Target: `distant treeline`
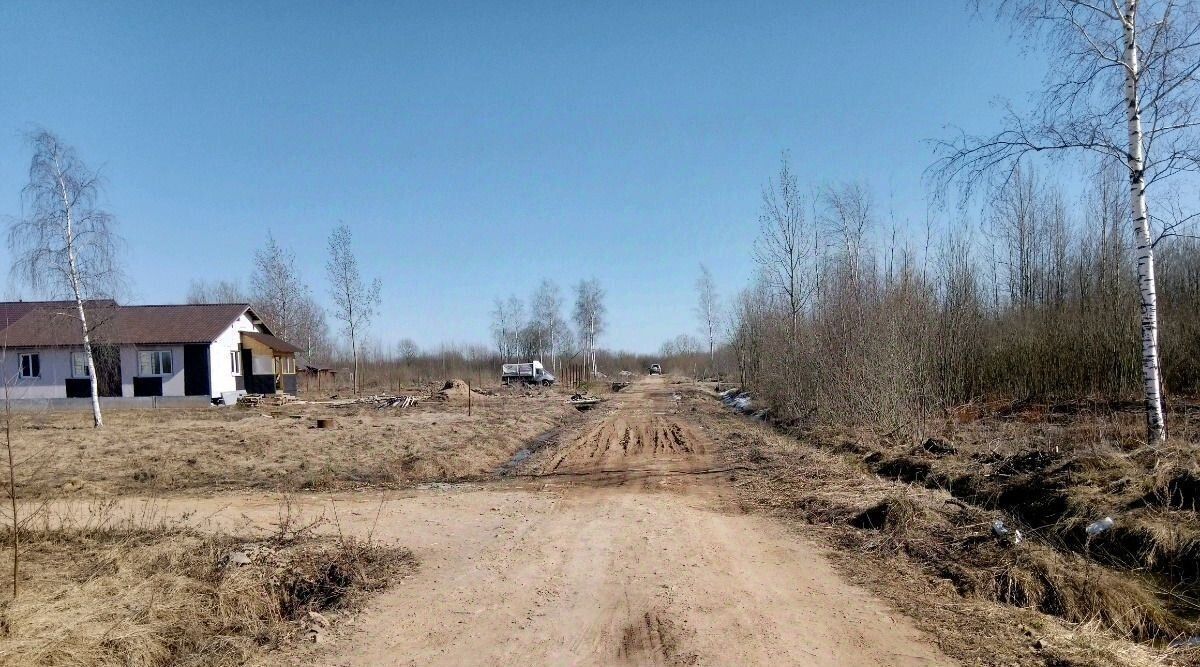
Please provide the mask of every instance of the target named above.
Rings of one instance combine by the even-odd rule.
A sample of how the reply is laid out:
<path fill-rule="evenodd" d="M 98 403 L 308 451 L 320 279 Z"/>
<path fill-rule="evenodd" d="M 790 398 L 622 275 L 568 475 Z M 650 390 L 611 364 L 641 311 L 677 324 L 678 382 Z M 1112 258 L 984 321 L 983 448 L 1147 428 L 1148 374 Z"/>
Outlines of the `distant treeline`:
<path fill-rule="evenodd" d="M 511 360 L 490 346 L 470 344 L 444 344 L 430 350 L 423 350 L 407 338 L 392 348 L 377 342 L 368 342 L 360 352 L 361 385 L 364 390 L 407 390 L 415 387 L 436 386 L 451 378 L 463 379 L 476 386 L 493 386 L 499 383 L 501 365 Z M 604 377 L 616 377 L 624 370 L 633 373 L 645 373 L 649 365 L 656 362 L 657 358 L 633 353 L 597 350 L 597 363 Z M 571 376 L 586 376 L 590 365 L 582 352 L 576 352 L 572 355 L 558 358 L 557 368 L 560 378 L 566 378 L 568 367 L 572 370 Z M 328 364 L 344 374 L 348 367 L 344 355 L 336 355 Z M 333 385 L 334 389 L 348 387 L 349 379 L 340 376 Z"/>

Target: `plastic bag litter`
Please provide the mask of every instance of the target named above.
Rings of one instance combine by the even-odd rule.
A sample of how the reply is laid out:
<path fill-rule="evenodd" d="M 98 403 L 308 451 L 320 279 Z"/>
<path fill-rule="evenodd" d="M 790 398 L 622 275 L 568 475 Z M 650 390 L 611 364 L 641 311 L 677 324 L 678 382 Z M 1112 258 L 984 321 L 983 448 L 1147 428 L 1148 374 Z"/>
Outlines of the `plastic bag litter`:
<path fill-rule="evenodd" d="M 1088 525 L 1085 529 L 1086 534 L 1090 537 L 1093 537 L 1102 533 L 1110 529 L 1114 526 L 1114 520 L 1110 517 L 1104 517 L 1106 518 L 1094 522 Z"/>
<path fill-rule="evenodd" d="M 1012 531 L 1005 526 L 1002 520 L 997 519 L 992 522 L 992 532 L 995 537 L 1003 541 L 1009 542 L 1013 544 L 1019 544 L 1024 540 L 1020 530 Z"/>

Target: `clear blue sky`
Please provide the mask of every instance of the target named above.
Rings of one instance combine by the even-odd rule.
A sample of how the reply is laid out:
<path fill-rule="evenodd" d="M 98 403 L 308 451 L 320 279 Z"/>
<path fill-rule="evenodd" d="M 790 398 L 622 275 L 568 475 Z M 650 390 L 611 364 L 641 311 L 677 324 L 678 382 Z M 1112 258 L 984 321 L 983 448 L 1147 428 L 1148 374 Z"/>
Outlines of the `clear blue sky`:
<path fill-rule="evenodd" d="M 389 343 L 407 335 L 427 347 L 447 340 L 486 342 L 493 297 L 529 294 L 544 275 L 564 286 L 595 275 L 607 289 L 610 323 L 604 345 L 649 352 L 676 333 L 695 333 L 693 285 L 700 261 L 710 265 L 725 296 L 748 284 L 761 188 L 788 149 L 802 183 L 861 178 L 871 185 L 883 216 L 891 202 L 900 221 L 923 225 L 925 207 L 920 175 L 932 159 L 926 140 L 943 135 L 948 122 L 981 131 L 994 128 L 996 96 L 1020 99 L 1040 82 L 1043 68 L 1000 26 L 971 14 L 960 1 L 563 3 L 7 2 L 0 3 L 0 214 L 17 214 L 29 158 L 21 133 L 42 125 L 72 144 L 107 180 L 103 204 L 119 218 L 135 302 L 179 302 L 192 278 L 247 280 L 251 255 L 270 231 L 294 248 L 314 293 L 325 301 L 324 253 L 327 234 L 341 220 L 352 226 L 364 274 L 384 279 L 383 310 L 371 332 Z"/>

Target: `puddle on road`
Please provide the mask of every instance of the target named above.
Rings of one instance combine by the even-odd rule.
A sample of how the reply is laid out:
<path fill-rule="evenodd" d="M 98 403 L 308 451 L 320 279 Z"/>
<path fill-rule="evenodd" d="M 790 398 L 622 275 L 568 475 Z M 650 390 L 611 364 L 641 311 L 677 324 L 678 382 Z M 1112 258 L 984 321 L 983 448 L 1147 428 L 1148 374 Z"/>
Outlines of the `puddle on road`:
<path fill-rule="evenodd" d="M 496 469 L 496 474 L 503 476 L 511 475 L 527 460 L 535 453 L 542 449 L 556 444 L 558 435 L 562 432 L 562 427 L 556 427 L 537 436 L 526 446 L 514 453 L 510 459 Z"/>

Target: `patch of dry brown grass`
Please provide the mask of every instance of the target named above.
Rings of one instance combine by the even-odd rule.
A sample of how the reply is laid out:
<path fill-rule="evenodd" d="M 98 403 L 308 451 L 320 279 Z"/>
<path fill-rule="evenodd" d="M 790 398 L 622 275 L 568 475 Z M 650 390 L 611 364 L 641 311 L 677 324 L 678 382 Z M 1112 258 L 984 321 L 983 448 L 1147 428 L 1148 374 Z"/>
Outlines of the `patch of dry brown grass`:
<path fill-rule="evenodd" d="M 1065 462 L 1060 457 L 1028 456 L 1029 443 L 1008 443 L 1008 450 L 982 450 L 994 463 L 956 459 L 981 452 L 957 439 L 927 447 L 921 442 L 883 443 L 864 434 L 830 431 L 789 438 L 770 426 L 727 413 L 708 414 L 730 463 L 755 463 L 759 470 L 740 474 L 735 481 L 742 508 L 810 524 L 847 558 L 838 560 L 850 575 L 885 596 L 938 637 L 944 651 L 969 663 L 996 665 L 1114 665 L 1191 664 L 1182 652 L 1164 649 L 1168 640 L 1198 632 L 1195 621 L 1160 584 L 1156 575 L 1120 567 L 1063 543 L 1060 533 L 1046 526 L 1030 526 L 1004 511 L 997 494 L 975 496 L 962 493 L 964 488 L 977 491 L 965 478 L 989 465 L 998 478 L 1025 485 L 1021 493 L 1036 493 L 1041 487 L 1030 478 Z M 1073 480 L 1112 474 L 1108 461 L 1066 466 Z M 1026 534 L 1018 546 L 997 539 L 990 530 L 996 518 Z M 1063 507 L 1071 507 L 1076 498 L 1069 493 Z"/>
<path fill-rule="evenodd" d="M 274 534 L 248 542 L 226 534 L 202 532 L 173 523 L 113 518 L 111 507 L 100 506 L 79 522 L 46 517 L 39 527 L 23 532 L 22 578 L 16 599 L 9 590 L 0 597 L 0 664 L 22 665 L 147 667 L 163 665 L 239 665 L 298 636 L 309 611 L 339 610 L 356 604 L 367 591 L 386 586 L 415 566 L 408 550 L 353 539 L 316 537 L 311 530 L 282 523 Z"/>
<path fill-rule="evenodd" d="M 344 406 L 300 405 L 258 410 L 239 407 L 190 410 L 112 411 L 106 417 L 105 429 L 93 429 L 83 413 L 20 414 L 13 423 L 17 457 L 28 461 L 20 480 L 22 496 L 140 494 L 168 491 L 209 489 L 328 490 L 371 485 L 400 486 L 428 481 L 473 479 L 490 475 L 527 442 L 575 416 L 559 396 L 479 397 L 469 417 L 464 403 L 426 401 L 413 408 L 376 410 L 373 406 Z M 336 416 L 337 429 L 315 429 L 314 418 Z"/>

